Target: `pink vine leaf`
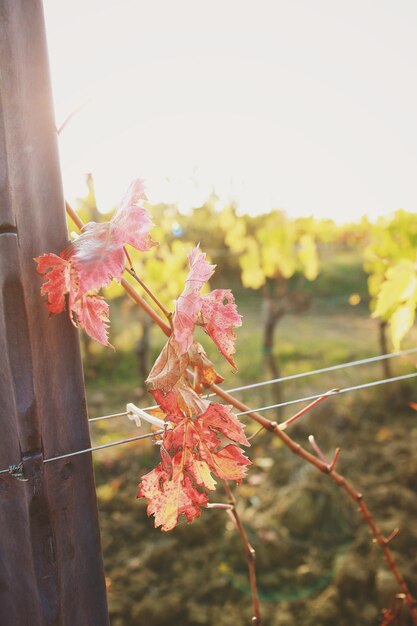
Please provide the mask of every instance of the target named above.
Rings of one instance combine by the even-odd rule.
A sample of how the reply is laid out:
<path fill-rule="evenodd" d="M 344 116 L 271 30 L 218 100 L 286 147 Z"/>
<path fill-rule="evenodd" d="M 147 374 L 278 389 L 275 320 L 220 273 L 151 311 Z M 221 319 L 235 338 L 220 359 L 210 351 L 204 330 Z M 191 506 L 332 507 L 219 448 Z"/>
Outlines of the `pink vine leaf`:
<path fill-rule="evenodd" d="M 204 330 L 209 334 L 217 346 L 220 352 L 230 363 L 236 369 L 236 365 L 232 357 L 235 352 L 234 342 L 236 338 L 232 328 L 241 326 L 242 322 L 242 317 L 238 314 L 236 305 L 231 290 L 217 289 L 202 297 L 202 305 L 201 312 Z"/>
<path fill-rule="evenodd" d="M 184 373 L 188 363 L 188 359 L 186 354 L 180 356 L 178 345 L 173 336 L 171 336 L 159 355 L 151 370 L 146 381 L 152 388 L 161 390 L 164 393 L 169 393 Z"/>
<path fill-rule="evenodd" d="M 141 251 L 146 251 L 156 244 L 149 235 L 149 229 L 153 224 L 146 209 L 136 203 L 146 198 L 142 181 L 138 180 L 131 184 L 119 208 L 109 222 L 97 223 L 91 222 L 85 226 L 81 235 L 64 250 L 63 256 L 72 260 L 78 272 L 81 292 L 85 292 L 98 289 L 110 283 L 112 279 L 120 280 L 125 266 L 125 256 L 123 248 L 125 244 L 129 244 Z"/>
<path fill-rule="evenodd" d="M 173 321 L 174 335 L 178 348 L 178 354 L 182 355 L 189 351 L 192 345 L 195 326 L 200 324 L 205 331 L 214 341 L 222 355 L 236 368 L 232 355 L 235 351 L 234 342 L 236 338 L 233 329 L 242 325 L 242 319 L 238 312 L 231 289 L 217 289 L 206 295 L 201 295 L 200 290 L 213 274 L 215 266 L 211 265 L 207 262 L 205 254 L 200 252 L 197 245 L 188 257 L 190 268 L 183 291 L 176 303 L 176 308 Z"/>
<path fill-rule="evenodd" d="M 194 388 L 198 393 L 202 392 L 204 388 L 208 388 L 213 384 L 220 384 L 225 380 L 214 368 L 213 364 L 208 357 L 202 345 L 195 340 L 188 351 L 188 363 L 196 375 L 197 380 L 194 384 Z"/>
<path fill-rule="evenodd" d="M 109 347 L 107 332 L 108 324 L 108 305 L 100 298 L 87 292 L 98 290 L 113 279 L 120 280 L 125 267 L 124 245 L 129 244 L 142 251 L 146 251 L 156 244 L 149 235 L 149 230 L 152 224 L 149 214 L 139 203 L 146 198 L 142 181 L 138 179 L 131 184 L 120 206 L 110 221 L 101 223 L 91 222 L 85 226 L 81 235 L 58 255 L 46 254 L 36 258 L 38 273 L 44 277 L 44 283 L 41 287 L 41 294 L 47 296 L 46 305 L 51 314 L 61 313 L 66 307 L 65 298 L 68 293 L 68 309 L 71 320 L 83 329 L 90 337 Z"/>
<path fill-rule="evenodd" d="M 175 313 L 173 321 L 174 331 L 174 335 L 179 347 L 179 354 L 181 355 L 187 352 L 191 346 L 193 339 L 194 328 L 202 305 L 202 297 L 200 293 L 201 288 L 210 278 L 213 275 L 215 266 L 208 263 L 206 259 L 206 254 L 199 251 L 198 244 L 188 256 L 188 260 L 190 268 L 185 284 L 184 290 L 177 300 Z"/>
<path fill-rule="evenodd" d="M 179 346 L 172 334 L 157 359 L 148 377 L 146 382 L 153 389 L 157 389 L 167 394 L 177 383 L 184 374 L 187 368 L 190 367 L 198 374 L 198 390 L 201 391 L 203 387 L 208 387 L 215 382 L 217 384 L 223 382 L 223 377 L 215 371 L 214 367 L 203 348 L 198 342 L 193 341 L 187 353 L 180 355 Z"/>

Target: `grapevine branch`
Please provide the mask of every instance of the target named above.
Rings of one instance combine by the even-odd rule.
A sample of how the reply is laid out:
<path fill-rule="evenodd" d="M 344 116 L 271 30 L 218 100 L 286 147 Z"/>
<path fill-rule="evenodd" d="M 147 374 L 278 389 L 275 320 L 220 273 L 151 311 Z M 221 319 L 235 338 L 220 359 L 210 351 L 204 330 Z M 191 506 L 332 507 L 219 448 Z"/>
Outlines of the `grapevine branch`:
<path fill-rule="evenodd" d="M 223 481 L 224 487 L 228 500 L 228 502 L 231 507 L 227 512 L 228 512 L 239 534 L 246 556 L 248 564 L 249 579 L 252 598 L 252 609 L 253 613 L 252 622 L 253 626 L 261 626 L 261 619 L 259 601 L 256 578 L 255 561 L 255 551 L 249 541 L 236 507 L 236 502 L 232 492 L 227 481 Z"/>
<path fill-rule="evenodd" d="M 297 414 L 282 424 L 269 420 L 240 401 L 214 383 L 211 386 L 212 391 L 226 402 L 245 413 L 262 427 L 281 440 L 287 448 L 333 480 L 357 505 L 362 518 L 368 526 L 375 542 L 380 546 L 387 564 L 398 584 L 408 608 L 413 624 L 417 626 L 417 603 L 410 591 L 407 584 L 398 567 L 389 545 L 396 532 L 392 533 L 388 538 L 384 537 L 367 506 L 361 493 L 354 488 L 335 468 L 341 449 L 336 450 L 333 460 L 330 464 L 324 460 L 310 453 L 302 446 L 285 433 L 284 429 L 297 418 L 304 414 L 319 402 L 329 397 L 329 391 L 318 399 L 303 409 Z M 122 278 L 121 283 L 128 293 L 141 308 L 145 311 L 167 336 L 171 336 L 171 328 L 152 308 L 128 282 Z M 66 203 L 67 212 L 76 225 L 81 229 L 85 226 L 82 221 L 71 207 Z"/>
<path fill-rule="evenodd" d="M 152 299 L 168 320 L 171 329 L 173 328 L 172 324 L 172 320 L 173 314 L 165 308 L 159 300 L 147 286 L 137 274 L 132 264 L 131 267 L 126 270 L 143 289 L 148 295 Z"/>
<path fill-rule="evenodd" d="M 153 301 L 156 305 L 161 311 L 168 320 L 172 331 L 173 328 L 172 321 L 173 314 L 166 309 L 162 304 L 157 297 L 147 286 L 137 274 L 130 256 L 125 245 L 123 249 L 127 260 L 129 264 L 129 267 L 125 269 L 136 281 Z"/>
<path fill-rule="evenodd" d="M 255 559 L 255 550 L 249 542 L 247 535 L 239 516 L 236 506 L 236 502 L 227 481 L 223 481 L 224 486 L 229 503 L 209 503 L 205 506 L 210 509 L 218 509 L 225 510 L 230 516 L 234 526 L 240 537 L 248 563 L 248 570 L 252 600 L 252 609 L 253 613 L 252 622 L 253 626 L 261 626 L 261 619 L 259 601 L 256 578 Z"/>

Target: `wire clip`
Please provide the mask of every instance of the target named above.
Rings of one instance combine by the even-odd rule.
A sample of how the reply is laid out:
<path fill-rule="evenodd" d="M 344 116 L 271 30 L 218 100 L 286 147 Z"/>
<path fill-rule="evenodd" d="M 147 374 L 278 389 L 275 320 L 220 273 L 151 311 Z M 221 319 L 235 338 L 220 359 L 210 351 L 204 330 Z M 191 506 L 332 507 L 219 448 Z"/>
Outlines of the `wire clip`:
<path fill-rule="evenodd" d="M 130 420 L 134 421 L 137 427 L 141 427 L 141 419 L 159 428 L 169 430 L 173 428 L 170 423 L 151 415 L 138 407 L 132 403 L 128 403 L 126 406 L 127 415 Z"/>
<path fill-rule="evenodd" d="M 28 481 L 28 479 L 25 475 L 23 461 L 18 464 L 9 466 L 8 471 L 11 476 L 19 480 L 24 482 Z"/>

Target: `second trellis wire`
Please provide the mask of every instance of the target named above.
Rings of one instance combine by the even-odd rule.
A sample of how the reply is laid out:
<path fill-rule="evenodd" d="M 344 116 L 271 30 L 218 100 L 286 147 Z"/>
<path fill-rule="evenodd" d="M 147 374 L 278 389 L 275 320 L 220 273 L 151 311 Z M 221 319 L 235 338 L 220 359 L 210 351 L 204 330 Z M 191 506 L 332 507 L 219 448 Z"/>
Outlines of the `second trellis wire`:
<path fill-rule="evenodd" d="M 259 382 L 229 389 L 228 393 L 247 390 L 259 387 L 286 381 L 298 379 L 313 375 L 356 366 L 380 361 L 410 354 L 417 352 L 417 348 L 414 348 L 405 350 L 343 363 L 314 370 Z M 324 394 L 319 394 L 314 396 L 294 400 L 274 405 L 268 408 L 279 408 L 304 401 L 316 399 Z M 90 423 L 128 415 L 126 411 L 122 412 L 88 419 Z M 339 393 L 343 393 L 375 385 L 383 384 L 383 380 L 370 383 L 366 383 L 365 386 L 358 386 L 346 388 L 339 391 Z M 157 408 L 157 404 L 143 408 L 143 410 L 151 410 Z M 382 379 L 389 381 L 402 380 L 401 376 L 390 379 Z M 212 397 L 217 394 L 213 393 L 204 397 Z M 412 377 L 407 374 L 406 377 Z"/>

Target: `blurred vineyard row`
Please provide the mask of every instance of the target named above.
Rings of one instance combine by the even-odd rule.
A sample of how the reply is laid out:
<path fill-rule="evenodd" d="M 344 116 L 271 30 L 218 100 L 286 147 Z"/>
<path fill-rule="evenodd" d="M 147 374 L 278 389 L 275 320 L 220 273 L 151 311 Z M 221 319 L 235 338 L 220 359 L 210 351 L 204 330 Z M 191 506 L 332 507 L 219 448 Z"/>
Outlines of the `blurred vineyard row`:
<path fill-rule="evenodd" d="M 355 223 L 337 224 L 330 219 L 290 218 L 283 211 L 275 210 L 254 216 L 239 213 L 238 207 L 232 205 L 220 207 L 214 194 L 204 205 L 187 214 L 180 213 L 175 205 L 147 205 L 155 224 L 152 234 L 160 245 L 145 254 L 134 250 L 129 251 L 136 271 L 169 310 L 181 292 L 188 269 L 187 255 L 197 242 L 217 268 L 210 287 L 231 288 L 240 303 L 259 307 L 259 322 L 262 326 L 262 350 L 264 362 L 272 378 L 280 375 L 279 365 L 274 355 L 274 338 L 277 324 L 286 314 L 298 314 L 308 311 L 311 305 L 326 301 L 328 306 L 342 304 L 369 308 L 369 312 L 378 322 L 380 353 L 400 349 L 402 341 L 413 326 L 417 301 L 417 214 L 400 210 L 373 223 L 365 218 Z M 139 318 L 136 310 L 136 336 L 132 339 L 132 329 L 128 330 L 131 303 L 125 299 L 123 288 L 114 283 L 103 293 L 113 304 L 117 319 L 112 330 L 112 342 L 117 347 L 124 348 L 134 340 L 142 377 L 146 379 L 150 346 L 149 321 Z M 87 178 L 88 193 L 78 201 L 77 211 L 84 222 L 108 220 L 111 215 L 101 213 L 95 199 L 93 178 L 90 174 Z M 99 348 L 92 347 L 87 338 L 83 338 L 86 357 Z M 390 375 L 388 363 L 384 374 Z M 337 271 L 344 272 L 338 281 Z M 70 231 L 75 231 L 74 225 L 69 223 Z"/>

